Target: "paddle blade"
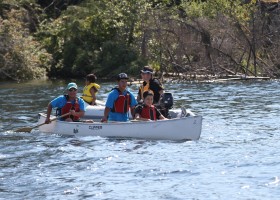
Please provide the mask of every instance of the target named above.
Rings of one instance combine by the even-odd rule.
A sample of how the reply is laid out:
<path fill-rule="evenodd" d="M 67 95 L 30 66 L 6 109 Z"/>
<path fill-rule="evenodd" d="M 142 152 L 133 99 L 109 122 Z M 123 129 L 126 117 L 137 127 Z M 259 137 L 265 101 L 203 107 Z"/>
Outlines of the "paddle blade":
<path fill-rule="evenodd" d="M 16 130 L 14 131 L 16 132 L 28 132 L 28 133 L 32 131 L 33 128 L 29 127 L 22 127 L 24 128 L 20 128 Z"/>

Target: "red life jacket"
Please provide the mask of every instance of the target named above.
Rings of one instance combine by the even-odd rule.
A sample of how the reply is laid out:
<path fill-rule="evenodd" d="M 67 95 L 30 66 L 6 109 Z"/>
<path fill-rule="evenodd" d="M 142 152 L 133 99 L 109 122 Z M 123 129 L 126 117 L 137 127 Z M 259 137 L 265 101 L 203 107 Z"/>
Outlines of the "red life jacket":
<path fill-rule="evenodd" d="M 113 88 L 113 90 L 116 89 L 118 91 L 119 95 L 115 102 L 114 103 L 113 107 L 111 111 L 112 112 L 123 113 L 127 113 L 129 111 L 130 105 L 130 95 L 128 91 L 126 94 L 127 95 L 123 95 L 121 91 L 117 88 Z"/>
<path fill-rule="evenodd" d="M 145 118 L 153 120 L 157 120 L 156 114 L 156 110 L 154 106 L 155 105 L 151 105 L 151 107 L 146 106 L 145 104 L 142 108 L 142 109 L 140 114 L 142 118 Z"/>
<path fill-rule="evenodd" d="M 67 95 L 65 95 L 65 97 L 67 101 L 65 105 L 61 108 L 61 115 L 65 114 L 69 112 L 71 111 L 69 110 L 75 110 L 75 112 L 79 112 L 80 110 L 79 101 L 78 103 L 78 98 L 76 98 L 74 104 L 71 104 L 73 103 L 69 100 L 69 96 Z M 73 121 L 78 121 L 80 118 L 76 116 L 70 115 L 70 116 L 68 115 L 62 118 L 65 119 L 66 119 L 70 117 Z"/>

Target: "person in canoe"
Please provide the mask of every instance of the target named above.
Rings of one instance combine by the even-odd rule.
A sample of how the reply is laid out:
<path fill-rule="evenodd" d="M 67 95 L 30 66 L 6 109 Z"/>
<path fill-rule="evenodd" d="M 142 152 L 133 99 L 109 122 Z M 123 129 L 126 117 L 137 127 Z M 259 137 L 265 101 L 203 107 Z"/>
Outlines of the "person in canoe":
<path fill-rule="evenodd" d="M 90 105 L 96 105 L 96 95 L 99 89 L 100 89 L 100 84 L 99 86 L 96 82 L 96 76 L 92 73 L 93 74 L 88 74 L 86 77 L 86 85 L 83 90 L 83 93 L 81 98 L 87 103 Z"/>
<path fill-rule="evenodd" d="M 74 121 L 79 121 L 82 116 L 83 118 L 85 111 L 85 104 L 84 100 L 78 97 L 77 96 L 77 92 L 78 88 L 76 83 L 71 82 L 67 85 L 66 92 L 68 94 L 58 96 L 49 103 L 47 109 L 47 116 L 45 122 L 46 124 L 50 123 L 50 116 L 53 108 L 57 108 L 56 113 L 57 117 L 65 114 L 69 113 L 71 114 L 64 117 L 60 119 L 62 120 L 71 122 Z"/>
<path fill-rule="evenodd" d="M 143 94 L 144 92 L 149 90 L 153 91 L 154 95 L 153 105 L 154 104 L 159 104 L 160 96 L 164 93 L 164 89 L 162 85 L 158 79 L 154 78 L 153 77 L 153 69 L 149 66 L 144 66 L 142 70 L 141 71 L 141 75 L 143 82 L 141 86 L 139 88 L 137 99 L 137 100 L 140 104 L 143 100 Z"/>
<path fill-rule="evenodd" d="M 144 99 L 143 104 L 140 104 L 136 106 L 135 111 L 135 118 L 136 120 L 149 121 L 153 120 L 153 121 L 161 119 L 161 120 L 165 120 L 168 119 L 164 117 L 161 113 L 153 104 L 153 99 L 154 95 L 152 91 L 146 91 L 143 93 L 143 97 Z"/>
<path fill-rule="evenodd" d="M 129 120 L 129 110 L 131 111 L 131 115 L 134 116 L 134 111 L 135 107 L 137 104 L 137 102 L 134 96 L 131 92 L 127 90 L 127 82 L 129 78 L 128 78 L 127 74 L 123 73 L 121 73 L 117 76 L 117 80 L 118 86 L 112 89 L 107 98 L 107 100 L 105 106 L 104 115 L 101 120 L 101 122 L 114 121 L 120 121 L 124 122 Z"/>

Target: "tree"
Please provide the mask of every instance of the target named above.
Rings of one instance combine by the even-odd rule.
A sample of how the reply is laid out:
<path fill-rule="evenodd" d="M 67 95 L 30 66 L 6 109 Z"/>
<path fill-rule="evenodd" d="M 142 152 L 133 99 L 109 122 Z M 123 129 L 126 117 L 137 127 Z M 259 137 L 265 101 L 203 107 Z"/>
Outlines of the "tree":
<path fill-rule="evenodd" d="M 0 24 L 0 38 L 1 42 L 0 49 L 0 72 L 2 80 L 7 79 L 17 80 L 18 81 L 23 80 L 36 79 L 44 77 L 46 73 L 49 63 L 51 57 L 34 38 L 30 35 L 31 29 L 32 17 L 34 17 L 30 15 L 30 11 L 16 4 L 9 4 L 0 2 L 1 13 Z M 24 4 L 26 7 L 30 4 Z"/>
<path fill-rule="evenodd" d="M 134 39 L 137 34 L 137 23 L 139 16 L 138 11 L 144 1 L 105 1 L 89 0 L 78 6 L 70 6 L 67 10 L 62 13 L 61 17 L 52 21 L 51 23 L 47 22 L 38 35 L 45 45 L 49 52 L 55 56 L 55 62 L 53 63 L 50 75 L 59 76 L 75 76 L 80 77 L 93 71 L 99 76 L 112 75 L 122 70 L 127 70 L 130 66 L 132 71 L 136 69 L 132 68 L 139 62 L 138 52 L 134 44 Z M 57 56 L 53 54 L 59 52 Z"/>

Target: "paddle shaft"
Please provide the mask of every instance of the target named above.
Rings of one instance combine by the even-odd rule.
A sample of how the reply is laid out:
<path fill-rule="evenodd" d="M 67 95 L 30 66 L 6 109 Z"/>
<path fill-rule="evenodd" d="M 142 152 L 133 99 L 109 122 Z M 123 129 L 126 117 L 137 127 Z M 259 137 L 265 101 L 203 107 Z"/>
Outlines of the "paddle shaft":
<path fill-rule="evenodd" d="M 56 117 L 52 119 L 50 119 L 50 122 L 57 120 L 59 118 L 65 117 L 66 116 L 70 114 L 71 113 L 67 113 L 65 114 L 64 114 L 58 117 Z M 40 124 L 39 124 L 33 127 L 32 128 L 32 129 L 35 128 L 39 127 L 46 124 L 45 122 Z"/>
<path fill-rule="evenodd" d="M 40 124 L 39 124 L 33 127 L 27 127 L 21 128 L 16 130 L 15 132 L 31 132 L 32 129 L 39 127 L 46 124 L 45 122 Z M 50 120 L 50 122 L 53 121 L 57 120 L 59 118 L 64 117 L 70 114 L 70 112 L 65 114 L 64 114 L 58 117 L 56 117 Z"/>

